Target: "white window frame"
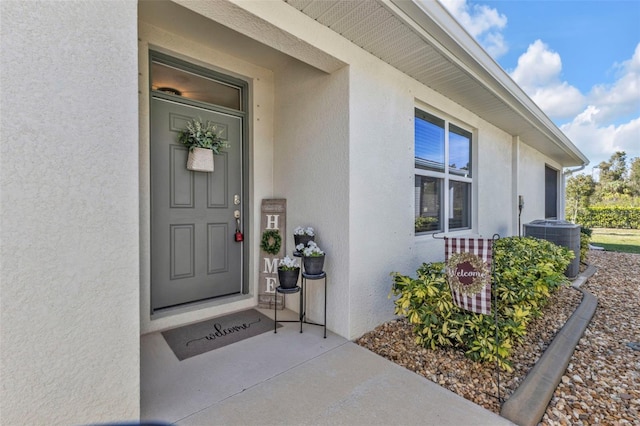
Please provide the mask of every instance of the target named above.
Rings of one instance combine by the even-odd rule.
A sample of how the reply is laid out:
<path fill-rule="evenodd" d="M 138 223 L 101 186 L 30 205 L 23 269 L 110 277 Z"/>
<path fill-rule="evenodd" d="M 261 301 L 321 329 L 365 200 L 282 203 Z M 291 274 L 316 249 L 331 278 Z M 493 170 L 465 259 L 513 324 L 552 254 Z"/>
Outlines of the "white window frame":
<path fill-rule="evenodd" d="M 419 237 L 430 236 L 437 233 L 464 232 L 468 232 L 474 229 L 476 219 L 475 210 L 475 185 L 473 175 L 477 180 L 476 141 L 476 132 L 468 126 L 452 119 L 446 115 L 441 113 L 435 113 L 423 107 L 417 106 L 414 108 L 444 121 L 444 171 L 440 172 L 439 171 L 427 170 L 415 167 L 415 159 L 414 162 L 414 181 L 416 176 L 420 176 L 431 177 L 443 180 L 442 197 L 442 229 L 437 231 L 431 231 L 415 233 L 415 237 Z M 470 148 L 470 155 L 471 177 L 457 175 L 449 172 L 449 142 L 450 124 L 471 133 Z M 449 228 L 450 210 L 450 190 L 449 186 L 451 181 L 456 181 L 470 184 L 469 195 L 469 226 L 464 228 L 456 228 L 451 232 Z M 414 131 L 414 158 L 415 156 L 415 129 Z M 414 120 L 416 119 L 414 110 Z"/>

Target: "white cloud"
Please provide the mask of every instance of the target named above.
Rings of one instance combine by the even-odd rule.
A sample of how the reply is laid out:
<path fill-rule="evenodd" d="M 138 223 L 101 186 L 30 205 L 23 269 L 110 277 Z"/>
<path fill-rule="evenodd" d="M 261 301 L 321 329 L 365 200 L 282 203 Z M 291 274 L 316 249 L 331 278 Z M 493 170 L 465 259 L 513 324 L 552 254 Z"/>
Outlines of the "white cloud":
<path fill-rule="evenodd" d="M 619 70 L 618 75 L 618 79 L 613 85 L 598 85 L 594 86 L 588 96 L 589 103 L 598 107 L 599 111 L 593 118 L 597 123 L 604 123 L 615 121 L 617 117 L 640 113 L 640 42 L 636 47 L 635 51 L 631 59 L 615 66 Z"/>
<path fill-rule="evenodd" d="M 571 121 L 559 127 L 591 161 L 591 166 L 596 166 L 602 161 L 608 160 L 616 151 L 625 151 L 628 158 L 640 157 L 640 42 L 636 47 L 631 59 L 612 66 L 617 78 L 613 84 L 597 84 L 586 94 L 562 79 L 562 61 L 560 56 L 541 40 L 535 40 L 519 58 L 516 68 L 510 72 L 512 78 L 553 121 Z M 506 27 L 508 17 L 485 5 L 470 5 L 468 0 L 439 0 L 461 24 L 485 49 L 492 57 L 497 58 L 509 49 L 501 31 Z"/>
<path fill-rule="evenodd" d="M 519 57 L 517 67 L 510 73 L 513 79 L 534 101 L 547 115 L 554 119 L 564 119 L 573 117 L 585 108 L 585 98 L 578 89 L 565 82 L 561 81 L 562 62 L 559 54 L 553 51 L 539 39 L 530 45 L 525 53 Z"/>
<path fill-rule="evenodd" d="M 590 158 L 593 166 L 597 166 L 601 161 L 608 160 L 612 154 L 618 151 L 625 151 L 629 159 L 640 156 L 640 44 L 639 42 L 631 59 L 615 66 L 619 69 L 617 81 L 610 85 L 595 85 L 588 96 L 589 105 L 569 123 L 561 126 L 561 130 Z M 622 118 L 630 116 L 635 118 L 625 120 Z"/>
<path fill-rule="evenodd" d="M 634 157 L 640 156 L 640 117 L 634 119 L 624 124 L 617 126 L 613 125 L 599 126 L 593 119 L 593 115 L 597 115 L 597 108 L 590 106 L 572 122 L 564 125 L 559 128 L 568 136 L 591 161 L 591 166 L 596 166 L 602 161 L 608 160 L 616 151 L 626 151 L 628 160 Z"/>
<path fill-rule="evenodd" d="M 508 47 L 500 31 L 505 28 L 507 21 L 506 15 L 498 13 L 498 11 L 485 5 L 469 5 L 466 0 L 439 0 L 465 29 L 474 37 L 493 58 L 497 58 L 508 51 Z"/>

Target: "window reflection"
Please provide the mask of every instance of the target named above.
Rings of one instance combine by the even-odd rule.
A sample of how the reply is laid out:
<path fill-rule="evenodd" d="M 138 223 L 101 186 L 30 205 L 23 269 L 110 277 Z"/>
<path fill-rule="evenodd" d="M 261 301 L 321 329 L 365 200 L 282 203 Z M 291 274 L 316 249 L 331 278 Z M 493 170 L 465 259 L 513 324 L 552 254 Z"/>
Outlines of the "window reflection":
<path fill-rule="evenodd" d="M 242 111 L 241 92 L 240 88 L 213 79 L 198 75 L 163 64 L 156 62 L 151 62 L 151 89 L 157 91 L 225 107 L 236 110 Z"/>
<path fill-rule="evenodd" d="M 425 232 L 441 230 L 440 222 L 441 214 L 441 205 L 442 193 L 441 195 L 442 179 L 437 178 L 417 175 L 415 178 L 415 203 L 416 209 L 415 232 Z"/>

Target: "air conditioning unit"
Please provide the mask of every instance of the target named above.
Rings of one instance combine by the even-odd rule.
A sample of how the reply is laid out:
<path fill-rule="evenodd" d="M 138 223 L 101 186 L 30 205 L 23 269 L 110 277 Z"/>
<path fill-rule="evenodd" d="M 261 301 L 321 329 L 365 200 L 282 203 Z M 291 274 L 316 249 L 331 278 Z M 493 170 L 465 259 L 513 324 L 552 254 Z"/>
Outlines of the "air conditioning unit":
<path fill-rule="evenodd" d="M 580 262 L 580 236 L 581 226 L 562 220 L 536 220 L 524 225 L 524 235 L 549 241 L 557 245 L 566 247 L 573 251 L 575 256 L 565 272 L 566 276 L 571 278 L 575 277 L 579 274 Z"/>

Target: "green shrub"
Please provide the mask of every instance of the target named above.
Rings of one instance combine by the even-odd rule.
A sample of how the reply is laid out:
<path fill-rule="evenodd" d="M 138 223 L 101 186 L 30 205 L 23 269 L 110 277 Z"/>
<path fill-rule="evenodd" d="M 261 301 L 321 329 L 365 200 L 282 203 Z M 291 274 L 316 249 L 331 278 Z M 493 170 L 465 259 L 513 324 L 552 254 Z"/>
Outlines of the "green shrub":
<path fill-rule="evenodd" d="M 413 326 L 417 344 L 432 349 L 439 347 L 456 347 L 464 350 L 467 357 L 477 361 L 497 361 L 501 368 L 510 371 L 511 367 L 508 359 L 513 345 L 519 341 L 526 332 L 526 327 L 531 318 L 540 316 L 550 292 L 567 282 L 564 272 L 573 257 L 573 252 L 550 242 L 533 238 L 510 237 L 497 240 L 494 245 L 495 278 L 493 288 L 497 297 L 497 313 L 498 333 L 496 342 L 496 321 L 494 315 L 483 315 L 465 311 L 454 304 L 446 278 L 444 263 L 424 263 L 417 271 L 417 279 L 392 272 L 393 282 L 391 294 L 398 297 L 395 301 L 395 313 L 406 317 Z"/>
<path fill-rule="evenodd" d="M 627 207 L 605 206 L 589 206 L 577 214 L 575 222 L 585 227 L 592 228 L 596 227 L 600 228 L 635 229 L 640 229 L 640 207 Z"/>

